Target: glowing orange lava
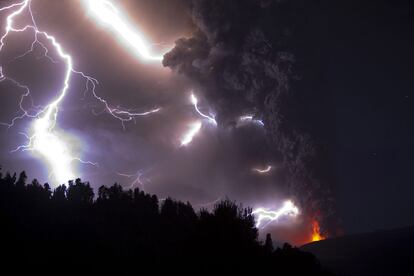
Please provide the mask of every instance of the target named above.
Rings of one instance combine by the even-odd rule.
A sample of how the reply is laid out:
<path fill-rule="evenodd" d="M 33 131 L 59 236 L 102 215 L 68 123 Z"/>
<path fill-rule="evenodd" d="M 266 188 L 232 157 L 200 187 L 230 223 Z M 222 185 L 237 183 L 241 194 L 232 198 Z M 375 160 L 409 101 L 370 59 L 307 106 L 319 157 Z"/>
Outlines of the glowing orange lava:
<path fill-rule="evenodd" d="M 312 235 L 311 240 L 312 242 L 319 241 L 325 239 L 325 238 L 320 232 L 320 228 L 319 224 L 317 220 L 313 220 L 312 225 Z"/>

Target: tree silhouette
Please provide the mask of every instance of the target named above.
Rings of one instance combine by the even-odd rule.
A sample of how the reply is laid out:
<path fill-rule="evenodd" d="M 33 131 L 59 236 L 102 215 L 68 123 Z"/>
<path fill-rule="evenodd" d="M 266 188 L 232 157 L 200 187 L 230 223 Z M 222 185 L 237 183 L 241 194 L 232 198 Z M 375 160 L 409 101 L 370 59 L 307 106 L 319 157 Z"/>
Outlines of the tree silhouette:
<path fill-rule="evenodd" d="M 270 252 L 273 252 L 273 240 L 272 242 L 271 234 L 269 233 L 267 233 L 265 241 L 265 245 L 264 245 L 266 250 Z"/>
<path fill-rule="evenodd" d="M 25 184 L 26 186 L 27 176 L 25 171 L 22 171 L 20 174 L 18 179 L 16 183 L 16 187 L 20 188 L 24 188 Z"/>
<path fill-rule="evenodd" d="M 88 182 L 84 183 L 79 178 L 74 181 L 76 182 L 70 181 L 69 182 L 69 186 L 67 192 L 67 199 L 72 202 L 76 203 L 93 204 L 94 194 L 93 190 Z"/>
<path fill-rule="evenodd" d="M 83 266 L 89 267 L 94 274 L 106 274 L 110 271 L 127 275 L 142 274 L 145 268 L 151 268 L 153 272 L 177 272 L 194 275 L 204 272 L 216 272 L 224 268 L 256 274 L 275 267 L 283 275 L 328 275 L 313 256 L 288 245 L 273 251 L 272 241 L 269 233 L 263 246 L 259 241 L 251 208 L 245 208 L 227 199 L 216 204 L 211 212 L 204 210 L 196 212 L 190 204 L 167 198 L 159 203 L 157 197 L 136 189 L 125 191 L 119 183 L 108 187 L 102 186 L 98 189 L 96 201 L 90 184 L 79 179 L 57 187 L 52 191 L 48 184 L 41 185 L 35 178 L 30 184 L 26 184 L 27 178 L 26 173 L 22 171 L 16 182 L 16 174 L 6 173 L 4 177 L 0 169 L 0 212 L 2 247 L 11 261 L 18 260 L 28 265 L 44 264 L 44 256 L 51 263 L 61 264 L 65 263 L 65 267 L 79 268 Z"/>
<path fill-rule="evenodd" d="M 62 186 L 59 186 L 53 191 L 52 200 L 58 202 L 62 202 L 66 201 L 67 198 L 66 197 L 67 189 L 65 185 L 60 185 Z"/>

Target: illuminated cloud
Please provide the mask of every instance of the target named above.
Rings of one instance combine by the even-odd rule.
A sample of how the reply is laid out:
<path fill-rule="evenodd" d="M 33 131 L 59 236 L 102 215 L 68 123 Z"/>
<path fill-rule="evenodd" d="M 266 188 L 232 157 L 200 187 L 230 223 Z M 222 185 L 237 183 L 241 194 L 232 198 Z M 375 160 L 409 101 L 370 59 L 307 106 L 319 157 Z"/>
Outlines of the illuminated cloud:
<path fill-rule="evenodd" d="M 98 95 L 95 90 L 98 81 L 82 72 L 76 71 L 73 66 L 72 56 L 68 54 L 54 36 L 45 31 L 38 29 L 31 7 L 31 0 L 25 0 L 0 8 L 0 12 L 11 12 L 7 15 L 5 31 L 0 39 L 0 53 L 4 48 L 6 39 L 10 33 L 31 33 L 34 37 L 31 48 L 16 58 L 20 58 L 34 51 L 34 46 L 39 45 L 43 48 L 45 57 L 54 62 L 48 54 L 50 49 L 38 39 L 42 38 L 46 40 L 64 63 L 66 68 L 63 83 L 55 98 L 43 108 L 37 107 L 35 112 L 30 112 L 22 106 L 25 98 L 30 96 L 30 90 L 28 86 L 22 84 L 15 80 L 4 75 L 2 66 L 0 69 L 0 81 L 9 81 L 25 91 L 19 102 L 20 110 L 22 114 L 13 118 L 10 123 L 1 123 L 9 127 L 13 127 L 16 121 L 25 118 L 33 118 L 31 134 L 22 133 L 28 140 L 27 144 L 18 146 L 13 152 L 20 150 L 37 152 L 47 163 L 51 168 L 50 176 L 53 176 L 55 184 L 61 184 L 77 176 L 72 167 L 72 162 L 77 161 L 88 164 L 97 165 L 93 162 L 85 161 L 78 157 L 74 156 L 72 146 L 68 140 L 69 135 L 58 130 L 56 125 L 59 109 L 70 88 L 71 78 L 74 74 L 82 76 L 86 81 L 86 89 L 91 90 L 95 98 L 103 104 L 108 112 L 122 123 L 133 120 L 139 116 L 144 116 L 159 112 L 160 108 L 140 113 L 116 108 L 111 108 L 107 101 Z M 113 23 L 113 27 L 125 38 L 136 47 L 143 57 L 154 60 L 161 60 L 162 57 L 151 56 L 145 47 L 143 40 L 129 28 L 119 17 L 119 13 L 109 1 L 91 0 L 88 3 L 94 14 L 104 21 Z M 21 27 L 16 27 L 14 23 L 17 18 L 26 12 L 30 14 L 31 23 Z"/>
<path fill-rule="evenodd" d="M 252 214 L 255 215 L 257 222 L 255 227 L 262 228 L 273 222 L 277 222 L 279 220 L 284 217 L 295 217 L 299 214 L 299 210 L 294 204 L 292 201 L 288 200 L 289 201 L 285 201 L 282 207 L 278 209 L 274 210 L 269 209 L 265 208 L 258 208 L 253 210 Z M 266 223 L 264 222 L 267 221 Z"/>

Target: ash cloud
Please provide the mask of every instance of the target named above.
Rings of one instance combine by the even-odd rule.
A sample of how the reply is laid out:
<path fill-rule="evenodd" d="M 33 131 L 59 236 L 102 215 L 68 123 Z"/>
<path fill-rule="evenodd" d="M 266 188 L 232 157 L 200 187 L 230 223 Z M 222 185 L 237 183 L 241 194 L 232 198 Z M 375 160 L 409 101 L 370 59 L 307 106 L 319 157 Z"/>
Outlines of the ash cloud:
<path fill-rule="evenodd" d="M 163 64 L 193 81 L 195 87 L 209 102 L 216 113 L 216 118 L 221 128 L 231 128 L 235 126 L 238 117 L 248 113 L 263 121 L 265 125 L 267 149 L 271 154 L 273 162 L 277 163 L 282 180 L 277 185 L 295 198 L 307 215 L 321 221 L 325 232 L 330 235 L 335 234 L 336 226 L 333 198 L 331 194 L 332 178 L 330 174 L 329 157 L 324 146 L 328 139 L 324 133 L 328 133 L 324 128 L 328 124 L 326 116 L 329 109 L 321 99 L 324 95 L 307 88 L 312 72 L 309 67 L 311 60 L 305 58 L 306 54 L 299 48 L 305 37 L 303 28 L 306 17 L 303 1 L 203 0 L 192 0 L 192 19 L 197 29 L 191 37 L 178 39 L 174 48 L 164 56 Z"/>

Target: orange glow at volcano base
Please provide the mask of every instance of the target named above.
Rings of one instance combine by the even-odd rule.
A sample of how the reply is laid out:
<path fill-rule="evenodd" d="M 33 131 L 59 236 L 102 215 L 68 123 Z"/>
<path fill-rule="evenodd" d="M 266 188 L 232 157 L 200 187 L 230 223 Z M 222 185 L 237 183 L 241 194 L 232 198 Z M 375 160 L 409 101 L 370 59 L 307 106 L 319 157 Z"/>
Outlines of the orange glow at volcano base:
<path fill-rule="evenodd" d="M 265 240 L 264 239 L 266 233 L 271 233 L 273 240 L 282 244 L 285 242 L 287 242 L 294 246 L 298 246 L 299 247 L 306 244 L 323 240 L 327 238 L 326 234 L 322 232 L 320 226 L 319 221 L 313 218 L 303 217 L 297 217 L 296 220 L 285 224 L 281 223 L 277 225 L 273 228 L 265 228 L 261 233 L 261 239 Z"/>
<path fill-rule="evenodd" d="M 325 238 L 320 232 L 320 227 L 318 221 L 314 220 L 313 219 L 312 226 L 312 233 L 311 242 L 314 242 L 319 241 L 325 239 Z"/>

